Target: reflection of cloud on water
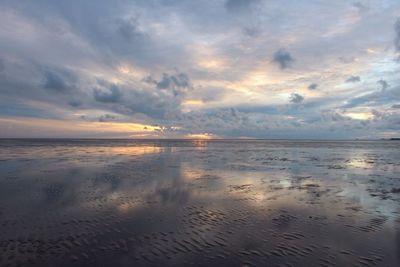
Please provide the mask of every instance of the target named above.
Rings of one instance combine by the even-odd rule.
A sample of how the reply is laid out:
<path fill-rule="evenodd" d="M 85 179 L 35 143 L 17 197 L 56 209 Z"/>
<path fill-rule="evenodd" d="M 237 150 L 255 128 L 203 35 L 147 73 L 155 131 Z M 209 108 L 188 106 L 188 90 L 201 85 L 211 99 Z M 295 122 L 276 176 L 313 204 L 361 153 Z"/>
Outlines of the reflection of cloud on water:
<path fill-rule="evenodd" d="M 158 246 L 165 254 L 172 253 L 177 260 L 184 260 L 189 253 L 184 246 L 209 246 L 208 255 L 215 256 L 228 247 L 233 251 L 243 251 L 232 257 L 241 261 L 247 257 L 257 263 L 256 254 L 276 250 L 269 258 L 279 263 L 279 254 L 290 257 L 276 247 L 280 244 L 295 246 L 299 250 L 310 244 L 315 244 L 313 255 L 321 255 L 321 244 L 334 246 L 339 241 L 349 248 L 356 246 L 355 242 L 365 242 L 371 246 L 391 242 L 398 244 L 399 237 L 392 233 L 399 222 L 396 213 L 399 204 L 392 193 L 383 194 L 382 190 L 396 186 L 396 172 L 383 161 L 366 171 L 345 165 L 353 159 L 370 158 L 364 149 L 355 149 L 354 153 L 341 148 L 311 149 L 305 145 L 300 151 L 293 152 L 291 147 L 274 148 L 230 145 L 228 150 L 213 143 L 212 147 L 202 146 L 201 150 L 191 146 L 175 145 L 169 143 L 167 147 L 153 147 L 107 149 L 102 146 L 84 148 L 77 154 L 94 150 L 93 158 L 98 158 L 90 164 L 68 164 L 59 160 L 73 152 L 65 148 L 53 149 L 52 160 L 42 159 L 41 163 L 17 170 L 0 169 L 10 180 L 0 178 L 0 200 L 6 211 L 18 219 L 21 214 L 41 209 L 36 215 L 46 219 L 40 222 L 41 226 L 61 230 L 57 232 L 42 233 L 58 237 L 61 232 L 72 236 L 75 231 L 98 238 L 100 244 L 91 244 L 95 247 L 108 240 L 122 239 L 130 254 L 137 256 L 151 254 L 153 259 L 159 259 L 150 251 Z M 25 232 L 29 233 L 37 231 L 35 227 L 29 224 Z M 391 150 L 393 158 L 400 158 L 397 150 Z M 330 165 L 347 166 L 340 169 L 329 169 Z M 174 246 L 177 250 L 169 253 L 165 248 Z M 23 229 L 21 226 L 6 226 L 13 230 Z M 377 243 L 369 244 L 367 238 L 375 238 Z M 364 255 L 371 248 L 364 247 L 360 253 Z M 85 251 L 85 247 L 76 246 L 77 251 Z M 392 254 L 399 248 L 388 248 Z M 383 152 L 378 150 L 374 152 L 379 157 Z M 17 204 L 27 202 L 31 204 L 23 206 Z M 382 199 L 382 195 L 393 198 Z M 160 242 L 164 237 L 166 244 Z M 385 150 L 386 157 L 390 150 Z"/>
<path fill-rule="evenodd" d="M 152 192 L 146 193 L 144 197 L 146 201 L 155 202 L 159 203 L 163 205 L 171 204 L 178 205 L 184 205 L 188 203 L 193 190 L 183 183 L 177 181 L 173 181 L 170 185 L 164 186 L 157 186 L 150 191 Z"/>

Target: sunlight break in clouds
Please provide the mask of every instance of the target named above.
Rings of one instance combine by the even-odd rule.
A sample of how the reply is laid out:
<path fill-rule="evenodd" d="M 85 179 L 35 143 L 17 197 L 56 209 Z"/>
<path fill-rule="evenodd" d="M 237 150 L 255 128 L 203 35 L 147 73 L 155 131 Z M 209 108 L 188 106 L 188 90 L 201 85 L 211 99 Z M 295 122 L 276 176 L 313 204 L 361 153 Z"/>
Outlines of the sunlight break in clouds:
<path fill-rule="evenodd" d="M 400 129 L 400 85 L 399 73 L 400 67 L 400 2 L 396 0 L 351 2 L 275 1 L 230 0 L 210 1 L 91 1 L 0 1 L 0 137 L 108 137 L 163 138 L 385 138 L 397 136 Z"/>

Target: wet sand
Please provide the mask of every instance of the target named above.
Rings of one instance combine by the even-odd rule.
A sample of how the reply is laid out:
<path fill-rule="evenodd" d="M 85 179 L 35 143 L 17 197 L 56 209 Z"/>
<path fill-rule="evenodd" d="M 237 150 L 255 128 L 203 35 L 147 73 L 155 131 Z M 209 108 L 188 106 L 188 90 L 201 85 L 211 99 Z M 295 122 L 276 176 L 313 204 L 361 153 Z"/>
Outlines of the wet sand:
<path fill-rule="evenodd" d="M 336 142 L 287 141 L 186 141 L 17 140 L 0 140 L 0 266 L 275 266 L 400 266 L 400 141 L 358 141 Z"/>

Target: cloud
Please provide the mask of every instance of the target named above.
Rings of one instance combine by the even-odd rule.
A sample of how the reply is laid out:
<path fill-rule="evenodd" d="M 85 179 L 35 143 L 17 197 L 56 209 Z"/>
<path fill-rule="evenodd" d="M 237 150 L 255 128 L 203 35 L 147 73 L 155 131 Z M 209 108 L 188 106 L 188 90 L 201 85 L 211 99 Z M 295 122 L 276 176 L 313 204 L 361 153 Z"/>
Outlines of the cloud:
<path fill-rule="evenodd" d="M 395 42 L 394 40 L 395 50 L 398 52 L 400 52 L 400 18 L 397 18 L 397 19 L 394 25 L 395 35 Z"/>
<path fill-rule="evenodd" d="M 318 88 L 318 84 L 314 83 L 313 83 L 309 85 L 308 88 L 310 90 L 316 90 Z"/>
<path fill-rule="evenodd" d="M 378 80 L 377 83 L 381 85 L 381 92 L 384 93 L 389 86 L 389 85 L 386 81 L 381 79 L 382 80 Z"/>
<path fill-rule="evenodd" d="M 264 132 L 268 127 L 268 121 L 265 116 L 261 117 L 254 116 L 254 114 L 248 115 L 233 108 L 223 108 L 219 109 L 211 109 L 204 111 L 193 111 L 182 114 L 173 122 L 174 127 L 172 126 L 163 128 L 165 135 L 174 134 L 182 135 L 200 133 L 212 133 L 221 136 L 240 136 L 245 134 L 250 128 L 256 131 Z"/>
<path fill-rule="evenodd" d="M 106 103 L 114 103 L 118 102 L 121 98 L 122 97 L 122 93 L 119 88 L 115 85 L 113 84 L 107 91 L 101 90 L 97 88 L 94 89 L 93 92 L 95 100 L 99 102 Z"/>
<path fill-rule="evenodd" d="M 1 57 L 0 60 L 0 72 L 4 71 L 5 69 L 5 64 L 3 59 Z"/>
<path fill-rule="evenodd" d="M 188 88 L 183 86 L 190 85 L 186 75 L 182 75 L 178 74 L 174 75 L 165 74 L 159 81 L 149 76 L 139 83 L 135 82 L 127 82 L 116 85 L 103 80 L 97 81 L 97 86 L 93 91 L 93 96 L 97 103 L 108 104 L 113 104 L 96 106 L 96 108 L 116 114 L 120 114 L 127 118 L 131 116 L 142 115 L 146 117 L 146 120 L 153 121 L 171 119 L 181 114 L 181 105 Z M 156 86 L 161 83 L 161 88 Z M 164 79 L 169 81 L 165 83 Z"/>
<path fill-rule="evenodd" d="M 341 57 L 338 58 L 341 63 L 348 64 L 353 63 L 357 60 L 354 56 L 346 57 L 341 56 Z"/>
<path fill-rule="evenodd" d="M 228 11 L 233 12 L 240 12 L 247 11 L 251 6 L 257 2 L 257 0 L 228 0 L 225 2 L 225 6 Z"/>
<path fill-rule="evenodd" d="M 385 114 L 383 114 L 385 113 L 378 110 L 374 109 L 371 110 L 372 115 L 376 118 L 380 118 L 384 117 Z"/>
<path fill-rule="evenodd" d="M 394 106 L 393 104 L 391 108 L 396 109 L 400 109 L 400 104 L 394 104 Z"/>
<path fill-rule="evenodd" d="M 176 96 L 180 95 L 184 95 L 187 89 L 189 89 L 191 85 L 190 80 L 187 74 L 183 73 L 170 74 L 164 73 L 163 73 L 161 78 L 159 79 L 161 80 L 156 80 L 151 76 L 145 77 L 144 81 L 150 84 L 154 84 L 155 85 L 157 89 L 166 90 L 170 90 Z"/>
<path fill-rule="evenodd" d="M 78 107 L 82 105 L 82 102 L 78 100 L 70 100 L 68 104 L 73 107 Z"/>
<path fill-rule="evenodd" d="M 69 91 L 75 87 L 74 84 L 76 78 L 75 78 L 73 74 L 67 71 L 60 71 L 58 72 L 53 70 L 51 71 L 47 70 L 49 71 L 45 71 L 44 75 L 44 79 L 43 88 L 44 88 L 50 91 L 57 92 L 65 92 Z"/>
<path fill-rule="evenodd" d="M 250 26 L 252 27 L 244 27 L 243 29 L 243 33 L 248 36 L 251 37 L 256 37 L 260 35 L 261 31 L 258 27 Z"/>
<path fill-rule="evenodd" d="M 276 51 L 273 56 L 273 62 L 277 64 L 278 64 L 281 69 L 286 69 L 290 67 L 294 61 L 294 60 L 289 52 L 288 53 L 285 49 L 281 49 L 277 51 Z"/>
<path fill-rule="evenodd" d="M 384 91 L 375 91 L 356 97 L 347 100 L 345 105 L 342 106 L 342 108 L 352 108 L 360 106 L 377 107 L 375 106 L 386 105 L 395 102 L 399 101 L 400 100 L 400 96 L 399 92 L 400 87 L 398 86 L 396 87 L 391 87 L 390 91 L 389 89 L 388 89 Z"/>
<path fill-rule="evenodd" d="M 354 83 L 362 81 L 360 80 L 362 79 L 358 76 L 351 76 L 344 82 L 349 83 Z"/>
<path fill-rule="evenodd" d="M 360 2 L 355 2 L 351 5 L 354 7 L 358 9 L 360 13 L 361 11 L 361 13 L 364 12 L 365 12 L 369 10 L 369 8 L 362 3 Z"/>
<path fill-rule="evenodd" d="M 177 87 L 178 88 L 185 88 L 189 87 L 189 79 L 187 75 L 183 73 L 179 73 L 176 75 L 169 75 L 165 73 L 163 73 L 162 79 L 158 82 L 156 82 L 157 88 L 162 89 L 169 89 Z"/>
<path fill-rule="evenodd" d="M 329 110 L 327 111 L 323 111 L 321 115 L 324 120 L 330 120 L 336 122 L 350 120 L 352 119 L 348 117 L 343 115 L 343 114 L 337 111 L 333 110 Z"/>
<path fill-rule="evenodd" d="M 118 118 L 114 115 L 108 114 L 103 114 L 105 115 L 101 115 L 98 120 L 100 122 L 107 122 L 116 120 Z"/>
<path fill-rule="evenodd" d="M 304 101 L 304 97 L 301 95 L 297 93 L 293 93 L 291 94 L 289 99 L 291 103 L 298 104 L 303 102 Z"/>
<path fill-rule="evenodd" d="M 139 30 L 139 25 L 138 20 L 134 18 L 129 18 L 131 19 L 118 19 L 117 22 L 117 32 L 126 40 L 130 42 L 141 41 L 142 41 L 147 38 L 146 34 Z"/>
<path fill-rule="evenodd" d="M 399 0 L 387 0 L 384 5 L 371 5 L 368 12 L 364 12 L 367 1 L 336 1 L 328 6 L 316 1 L 292 1 L 290 5 L 279 5 L 268 1 L 248 0 L 194 1 L 123 1 L 89 0 L 85 1 L 72 0 L 68 1 L 27 1 L 22 5 L 15 1 L 0 1 L 0 56 L 7 67 L 0 73 L 0 116 L 32 116 L 43 118 L 50 117 L 61 120 L 79 119 L 80 113 L 85 113 L 85 123 L 112 120 L 107 114 L 115 116 L 118 123 L 139 121 L 150 125 L 157 124 L 167 134 L 213 133 L 223 136 L 285 137 L 318 136 L 338 138 L 369 134 L 376 135 L 394 126 L 389 123 L 370 122 L 368 131 L 354 130 L 354 125 L 360 126 L 359 122 L 341 118 L 348 112 L 370 111 L 374 109 L 382 113 L 387 109 L 398 113 L 399 99 L 397 63 L 387 60 L 386 45 L 394 42 L 397 53 L 400 46 L 400 23 L 387 14 L 388 7 L 394 12 L 400 8 Z M 362 74 L 362 86 L 343 85 L 349 74 Z M 322 120 L 320 113 L 325 109 L 338 111 L 330 119 Z M 304 90 L 290 95 L 287 90 L 306 86 Z M 375 48 L 376 54 L 364 53 L 367 47 Z M 386 83 L 377 82 L 381 76 Z M 278 71 L 295 67 L 292 71 Z M 330 131 L 332 125 L 338 128 L 334 131 Z M 373 32 L 380 32 L 378 39 Z"/>

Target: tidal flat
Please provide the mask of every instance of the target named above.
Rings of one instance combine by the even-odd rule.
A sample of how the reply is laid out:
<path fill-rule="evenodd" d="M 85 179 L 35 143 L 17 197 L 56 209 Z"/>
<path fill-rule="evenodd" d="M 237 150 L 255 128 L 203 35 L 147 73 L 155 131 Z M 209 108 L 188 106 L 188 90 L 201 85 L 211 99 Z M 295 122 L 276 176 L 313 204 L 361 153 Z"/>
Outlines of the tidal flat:
<path fill-rule="evenodd" d="M 61 139 L 12 140 L 2 139 L 0 143 L 0 266 L 253 266 L 400 266 L 400 141 L 338 141 L 194 140 L 68 140 Z"/>

